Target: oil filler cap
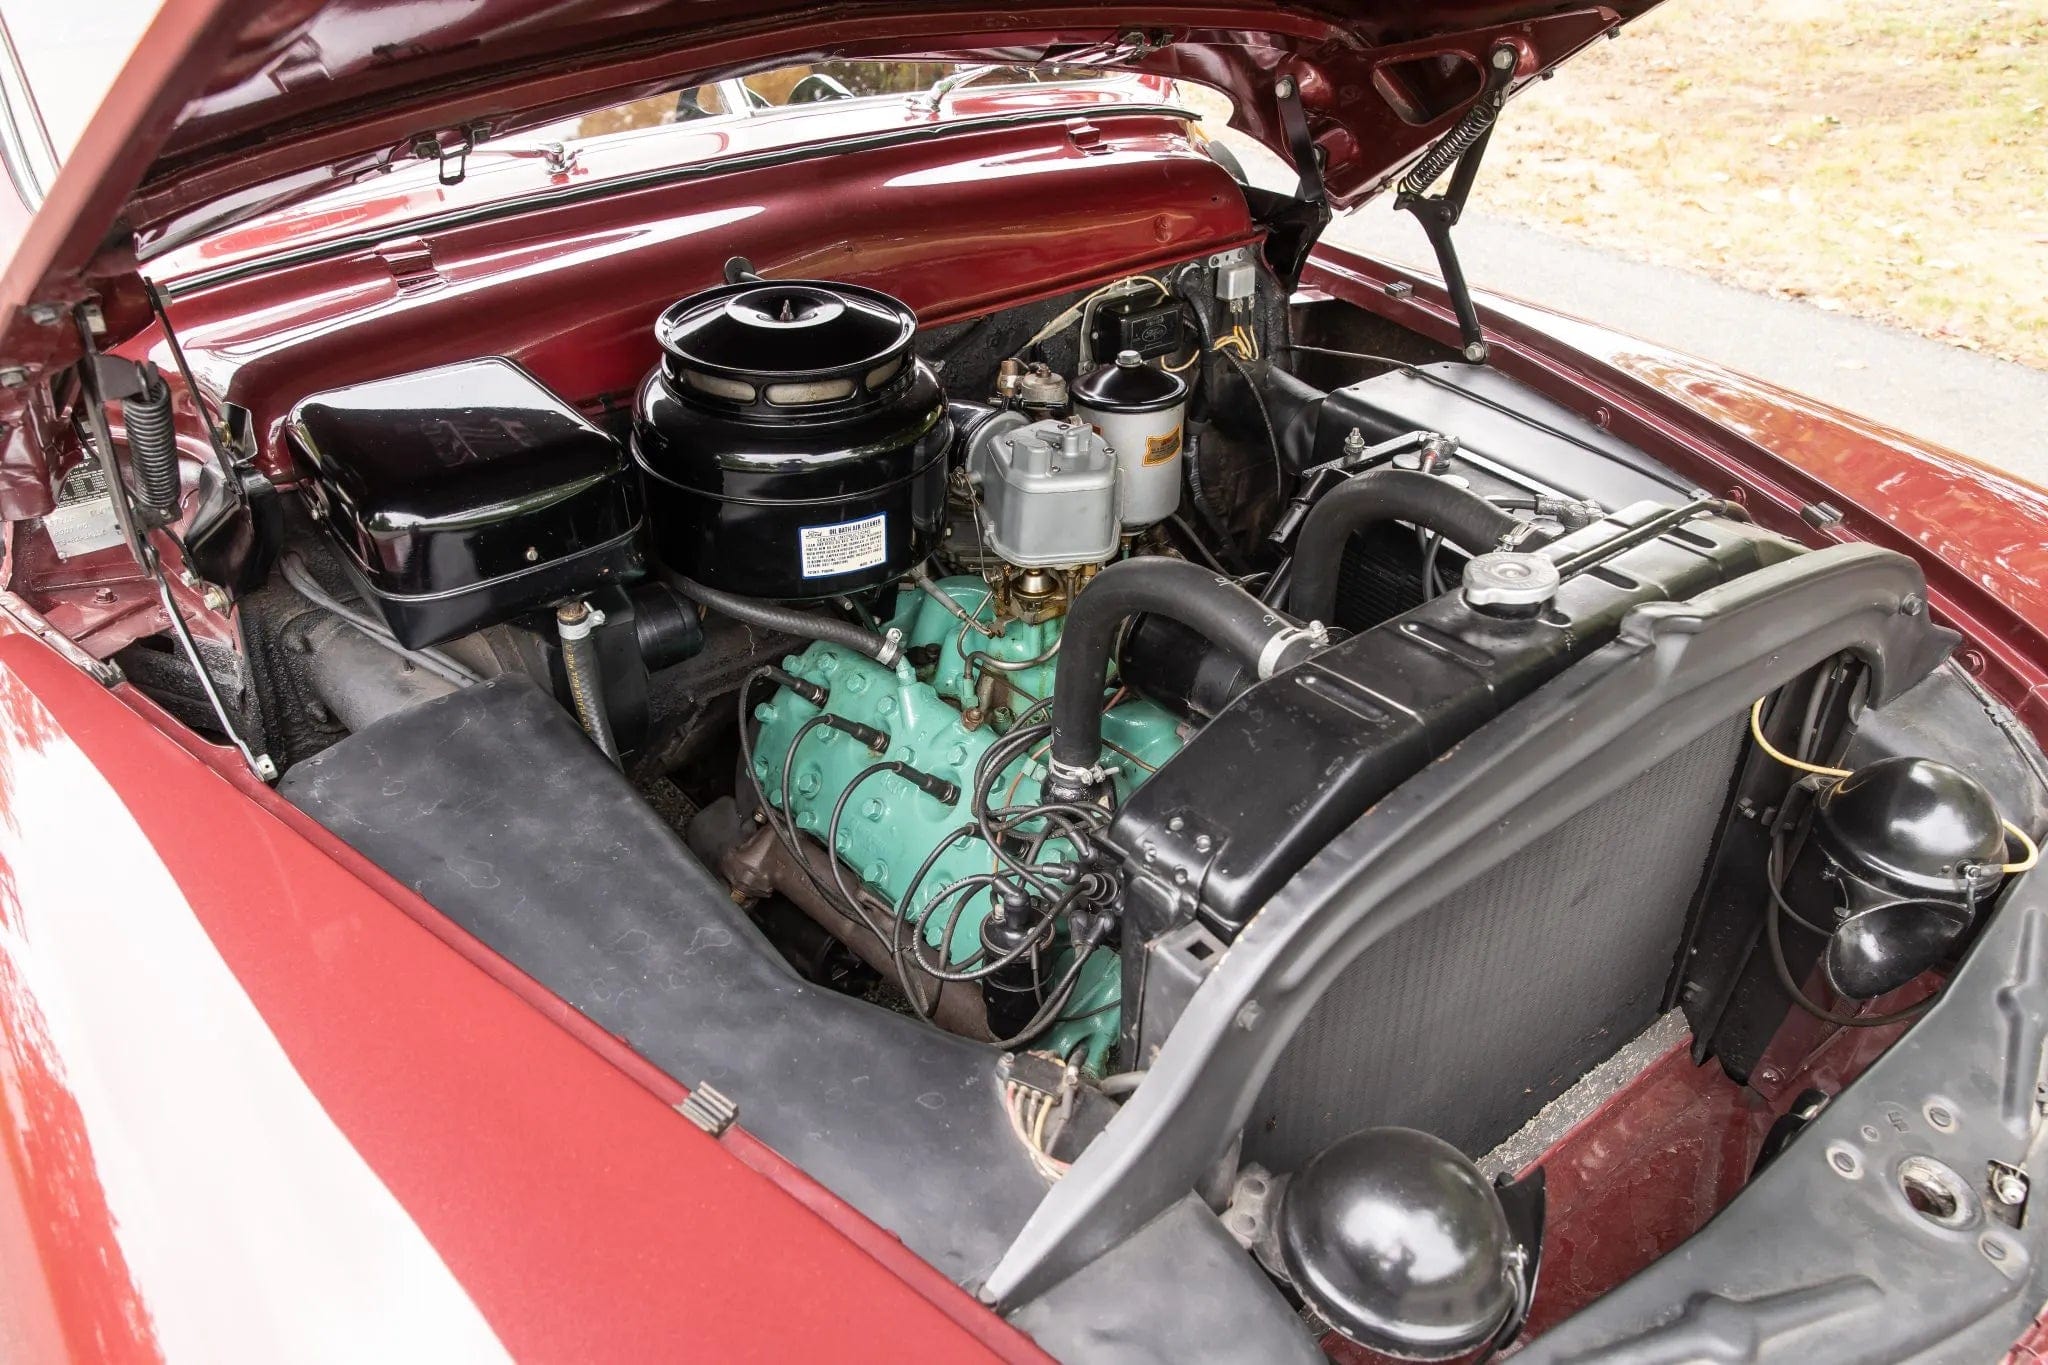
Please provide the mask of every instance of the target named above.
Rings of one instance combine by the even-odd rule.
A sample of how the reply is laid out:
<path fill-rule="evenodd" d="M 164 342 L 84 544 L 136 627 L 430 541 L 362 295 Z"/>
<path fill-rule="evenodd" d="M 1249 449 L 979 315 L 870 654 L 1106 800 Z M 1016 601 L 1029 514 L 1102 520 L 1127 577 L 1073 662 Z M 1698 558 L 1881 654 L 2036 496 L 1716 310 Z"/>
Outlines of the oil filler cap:
<path fill-rule="evenodd" d="M 1500 617 L 1535 617 L 1554 599 L 1561 580 L 1554 562 L 1540 554 L 1498 550 L 1476 556 L 1467 562 L 1462 575 L 1462 591 L 1465 602 L 1476 610 Z"/>

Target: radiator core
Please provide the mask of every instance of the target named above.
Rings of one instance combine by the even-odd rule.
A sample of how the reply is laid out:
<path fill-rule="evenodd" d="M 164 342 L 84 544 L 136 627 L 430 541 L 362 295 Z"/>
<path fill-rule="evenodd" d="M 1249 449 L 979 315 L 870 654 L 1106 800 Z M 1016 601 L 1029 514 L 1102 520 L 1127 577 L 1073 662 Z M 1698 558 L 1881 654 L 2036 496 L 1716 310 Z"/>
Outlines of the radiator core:
<path fill-rule="evenodd" d="M 1367 949 L 1317 1003 L 1277 1063 L 1246 1126 L 1244 1156 L 1276 1171 L 1292 1170 L 1327 1144 L 1362 1127 L 1397 1124 L 1435 1133 L 1476 1158 L 1489 1151 L 1654 1020 L 1672 970 L 1687 913 L 1727 799 L 1743 732 L 1732 724 L 1710 731 Z"/>

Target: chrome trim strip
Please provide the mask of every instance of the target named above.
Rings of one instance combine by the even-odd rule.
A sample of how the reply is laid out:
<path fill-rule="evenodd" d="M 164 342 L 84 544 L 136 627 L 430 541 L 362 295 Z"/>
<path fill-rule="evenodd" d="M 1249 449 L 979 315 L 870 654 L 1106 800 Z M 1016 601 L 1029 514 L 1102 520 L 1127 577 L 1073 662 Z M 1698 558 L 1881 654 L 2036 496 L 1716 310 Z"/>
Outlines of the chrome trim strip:
<path fill-rule="evenodd" d="M 664 168 L 430 216 L 263 257 L 159 283 L 160 292 L 173 299 L 283 269 L 369 250 L 399 234 L 421 235 L 637 191 L 743 171 L 792 164 L 822 156 L 854 153 L 981 129 L 1065 122 L 1084 117 L 1161 116 L 1193 121 L 1199 116 L 1189 109 L 1167 104 L 1123 104 L 1016 113 L 870 134 L 797 147 L 780 148 L 697 165 Z"/>

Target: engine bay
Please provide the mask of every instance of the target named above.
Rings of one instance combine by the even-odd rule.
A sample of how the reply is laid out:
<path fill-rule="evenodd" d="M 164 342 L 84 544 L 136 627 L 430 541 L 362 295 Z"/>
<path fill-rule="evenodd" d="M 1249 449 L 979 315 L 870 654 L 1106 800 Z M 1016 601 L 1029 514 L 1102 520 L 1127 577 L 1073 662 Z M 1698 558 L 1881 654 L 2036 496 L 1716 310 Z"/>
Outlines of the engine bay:
<path fill-rule="evenodd" d="M 1954 664 L 1912 561 L 1863 546 L 1808 550 L 1553 401 L 1419 338 L 1287 285 L 1244 247 L 935 327 L 880 289 L 825 279 L 767 279 L 735 256 L 723 280 L 643 319 L 660 358 L 622 403 L 556 393 L 515 359 L 489 354 L 298 394 L 282 426 L 298 475 L 280 499 L 279 563 L 240 596 L 245 694 L 289 801 L 701 1097 L 693 1122 L 742 1126 L 1044 1340 L 1088 1267 L 1133 1255 L 1169 1275 L 1156 1230 L 1222 1250 L 1175 1289 L 1269 1346 L 1446 1359 L 1507 1346 L 1530 1324 L 1546 1233 L 1542 1165 L 1505 1157 L 1633 1046 L 1684 1025 L 1738 1088 L 1760 1072 L 1789 1019 L 1902 1028 L 1928 1007 L 1989 920 L 2043 807 L 2039 757 Z M 202 733 L 219 729 L 204 680 L 149 639 L 119 656 L 127 674 Z M 1401 1288 L 1361 1270 L 1412 1250 L 1425 1222 L 1452 1229 L 1455 1263 L 1430 1287 Z M 129 445 L 147 437 L 146 390 L 123 413 Z M 1395 1209 L 1362 1245 L 1348 1211 Z"/>

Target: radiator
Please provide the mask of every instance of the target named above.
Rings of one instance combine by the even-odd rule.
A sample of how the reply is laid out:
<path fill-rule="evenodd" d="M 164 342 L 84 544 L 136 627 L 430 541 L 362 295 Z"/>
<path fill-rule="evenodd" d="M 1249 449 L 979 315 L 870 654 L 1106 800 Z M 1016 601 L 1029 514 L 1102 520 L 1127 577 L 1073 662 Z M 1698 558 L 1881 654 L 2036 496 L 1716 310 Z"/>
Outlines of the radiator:
<path fill-rule="evenodd" d="M 1278 1060 L 1245 1131 L 1244 1156 L 1277 1171 L 1291 1170 L 1333 1140 L 1367 1125 L 1404 1125 L 1435 1133 L 1476 1158 L 1487 1152 L 1653 1021 L 1673 966 L 1688 909 L 1727 800 L 1744 731 L 1733 723 L 1701 737 L 1372 946 L 1335 981 Z"/>

